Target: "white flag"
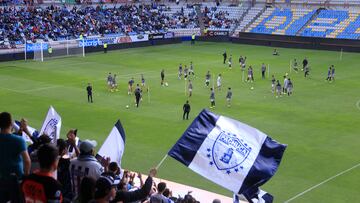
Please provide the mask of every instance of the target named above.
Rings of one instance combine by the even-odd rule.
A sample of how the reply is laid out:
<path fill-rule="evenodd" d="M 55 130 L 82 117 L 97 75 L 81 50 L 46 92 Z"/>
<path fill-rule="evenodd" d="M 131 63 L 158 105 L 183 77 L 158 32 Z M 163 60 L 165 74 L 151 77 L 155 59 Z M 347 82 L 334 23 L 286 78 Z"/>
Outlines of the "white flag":
<path fill-rule="evenodd" d="M 120 167 L 121 165 L 121 160 L 123 155 L 125 144 L 125 133 L 121 124 L 120 120 L 118 120 L 103 144 L 98 152 L 98 155 L 102 157 L 110 157 L 111 162 L 115 162 L 119 164 Z"/>
<path fill-rule="evenodd" d="M 41 135 L 44 134 L 48 135 L 51 139 L 52 140 L 51 143 L 56 143 L 57 139 L 61 138 L 60 137 L 61 123 L 61 118 L 60 116 L 51 105 L 44 121 L 41 129 L 39 134 Z"/>

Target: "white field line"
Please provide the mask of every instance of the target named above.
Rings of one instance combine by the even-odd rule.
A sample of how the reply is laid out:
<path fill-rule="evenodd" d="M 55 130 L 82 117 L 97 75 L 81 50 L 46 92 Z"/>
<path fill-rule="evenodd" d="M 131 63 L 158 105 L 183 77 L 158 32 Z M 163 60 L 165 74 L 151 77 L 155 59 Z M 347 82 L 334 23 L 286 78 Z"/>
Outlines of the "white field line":
<path fill-rule="evenodd" d="M 358 167 L 359 165 L 360 167 L 360 163 L 359 163 L 355 165 L 350 168 L 343 171 L 317 184 L 300 193 L 285 201 L 284 203 L 286 203 L 290 202 L 299 197 L 305 194 L 322 185 L 337 177 L 346 173 Z"/>

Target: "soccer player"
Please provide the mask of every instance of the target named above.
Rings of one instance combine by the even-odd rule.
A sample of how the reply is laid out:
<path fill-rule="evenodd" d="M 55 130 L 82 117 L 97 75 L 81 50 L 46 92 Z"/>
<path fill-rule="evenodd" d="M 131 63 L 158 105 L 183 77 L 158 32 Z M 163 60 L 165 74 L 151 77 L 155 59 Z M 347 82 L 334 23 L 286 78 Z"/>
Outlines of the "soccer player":
<path fill-rule="evenodd" d="M 161 86 L 163 86 L 164 85 L 164 81 L 165 75 L 164 69 L 162 69 L 161 74 Z"/>
<path fill-rule="evenodd" d="M 191 109 L 188 99 L 185 104 L 183 106 L 183 120 L 185 120 L 185 116 L 186 116 L 186 120 L 188 120 L 189 113 Z"/>
<path fill-rule="evenodd" d="M 303 63 L 303 67 L 302 70 L 304 71 L 307 65 L 308 65 L 308 61 L 306 57 L 305 57 L 302 63 Z"/>
<path fill-rule="evenodd" d="M 232 92 L 231 87 L 229 87 L 227 93 L 226 98 L 227 102 L 227 106 L 230 107 L 231 106 Z"/>
<path fill-rule="evenodd" d="M 115 91 L 113 90 L 118 91 L 117 87 L 116 76 L 117 76 L 115 73 L 112 79 L 112 90 Z"/>
<path fill-rule="evenodd" d="M 305 71 L 304 75 L 305 79 L 308 75 L 309 76 L 310 69 L 308 65 L 306 67 L 305 65 L 304 71 Z"/>
<path fill-rule="evenodd" d="M 134 80 L 135 79 L 131 78 L 128 83 L 128 95 L 131 95 L 133 91 L 133 88 Z"/>
<path fill-rule="evenodd" d="M 288 96 L 290 96 L 292 94 L 293 88 L 293 84 L 291 80 L 290 81 L 290 77 L 288 80 L 287 91 Z"/>
<path fill-rule="evenodd" d="M 191 45 L 194 45 L 195 44 L 195 40 L 196 36 L 194 32 L 191 37 Z"/>
<path fill-rule="evenodd" d="M 188 74 L 188 70 L 189 70 L 185 64 L 184 71 L 184 79 L 187 80 Z"/>
<path fill-rule="evenodd" d="M 242 67 L 243 62 L 244 58 L 240 55 L 239 60 L 240 67 Z"/>
<path fill-rule="evenodd" d="M 246 55 L 243 59 L 242 68 L 241 66 L 243 72 L 244 71 L 245 71 L 246 66 L 246 62 L 247 58 Z"/>
<path fill-rule="evenodd" d="M 278 56 L 279 54 L 276 48 L 275 50 L 274 48 L 273 55 Z"/>
<path fill-rule="evenodd" d="M 253 74 L 253 70 L 251 66 L 249 66 L 248 71 L 247 82 L 250 82 L 248 81 L 253 82 L 254 81 Z"/>
<path fill-rule="evenodd" d="M 332 81 L 335 81 L 335 70 L 334 65 L 332 65 L 332 69 L 331 76 Z"/>
<path fill-rule="evenodd" d="M 209 87 L 210 81 L 211 76 L 210 71 L 207 71 L 207 73 L 205 77 L 205 83 L 206 87 Z"/>
<path fill-rule="evenodd" d="M 194 71 L 193 62 L 190 62 L 189 76 L 190 75 L 191 75 L 195 76 Z"/>
<path fill-rule="evenodd" d="M 144 87 L 145 85 L 145 80 L 143 74 L 141 74 L 141 86 Z"/>
<path fill-rule="evenodd" d="M 229 67 L 231 70 L 232 66 L 232 55 L 230 55 L 228 62 Z"/>
<path fill-rule="evenodd" d="M 280 80 L 277 80 L 276 89 L 276 97 L 277 99 L 279 95 L 281 98 L 281 85 L 279 81 Z"/>
<path fill-rule="evenodd" d="M 44 144 L 38 149 L 37 154 L 38 159 L 40 166 L 40 170 L 30 175 L 24 179 L 21 185 L 21 189 L 24 195 L 24 199 L 28 202 L 57 202 L 61 203 L 63 200 L 63 198 L 61 190 L 62 186 L 57 180 L 53 178 L 52 174 L 57 170 L 58 164 L 59 159 L 58 158 L 59 153 L 57 148 L 50 144 Z"/>
<path fill-rule="evenodd" d="M 52 57 L 53 49 L 50 45 L 48 48 L 48 51 L 50 58 Z"/>
<path fill-rule="evenodd" d="M 93 103 L 92 92 L 92 87 L 90 83 L 88 83 L 88 85 L 86 89 L 87 91 L 88 103 L 91 103 L 89 102 Z"/>
<path fill-rule="evenodd" d="M 189 93 L 189 97 L 193 96 L 192 95 L 193 85 L 191 80 L 189 80 L 188 89 Z"/>
<path fill-rule="evenodd" d="M 137 84 L 135 90 L 134 94 L 135 94 L 136 107 L 139 107 L 139 103 L 141 98 L 141 90 L 139 86 L 139 84 Z"/>
<path fill-rule="evenodd" d="M 226 49 L 222 55 L 223 55 L 223 64 L 225 64 L 227 59 L 227 56 Z"/>
<path fill-rule="evenodd" d="M 330 66 L 328 70 L 327 76 L 326 80 L 329 81 L 331 81 L 332 76 L 331 78 L 332 68 L 332 66 Z"/>
<path fill-rule="evenodd" d="M 107 84 L 110 91 L 111 91 L 112 87 L 112 76 L 110 72 L 107 77 Z"/>
<path fill-rule="evenodd" d="M 275 93 L 275 84 L 276 80 L 273 74 L 272 76 L 271 85 L 271 89 L 272 93 Z"/>
<path fill-rule="evenodd" d="M 178 70 L 178 79 L 181 79 L 182 73 L 183 67 L 182 69 L 182 64 L 180 63 Z"/>
<path fill-rule="evenodd" d="M 283 92 L 285 95 L 287 93 L 288 81 L 288 80 L 287 76 L 283 76 L 284 79 Z"/>
<path fill-rule="evenodd" d="M 219 74 L 217 78 L 217 88 L 220 92 L 221 88 L 221 82 L 222 84 L 221 79 L 221 74 Z"/>
<path fill-rule="evenodd" d="M 262 79 L 265 79 L 266 66 L 263 62 L 262 64 L 261 71 L 262 75 Z"/>
<path fill-rule="evenodd" d="M 211 108 L 215 108 L 215 93 L 213 88 L 210 88 L 211 91 L 210 96 L 210 100 L 211 104 L 210 108 L 213 109 Z"/>
<path fill-rule="evenodd" d="M 296 59 L 294 59 L 293 63 L 293 67 L 294 71 L 298 72 L 298 63 Z"/>

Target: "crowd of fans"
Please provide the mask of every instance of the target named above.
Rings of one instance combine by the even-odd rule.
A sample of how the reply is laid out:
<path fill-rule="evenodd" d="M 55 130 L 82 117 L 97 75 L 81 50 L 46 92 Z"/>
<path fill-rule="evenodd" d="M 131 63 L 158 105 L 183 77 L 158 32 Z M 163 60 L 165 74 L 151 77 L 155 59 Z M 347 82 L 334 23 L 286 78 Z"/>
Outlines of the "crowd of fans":
<path fill-rule="evenodd" d="M 87 203 L 119 202 L 174 203 L 194 203 L 198 202 L 189 193 L 183 197 L 173 197 L 171 190 L 167 187 L 165 182 L 160 182 L 156 185 L 154 178 L 157 172 L 157 169 L 150 169 L 148 176 L 145 181 L 140 173 L 134 173 L 121 169 L 117 163 L 113 162 L 108 158 L 95 156 L 96 141 L 86 140 L 81 141 L 77 138 L 76 130 L 71 129 L 67 134 L 67 139 L 58 139 L 55 143 L 46 135 L 42 135 L 37 138 L 33 137 L 29 132 L 27 128 L 27 121 L 22 119 L 18 130 L 14 132 L 13 121 L 10 114 L 3 111 L 0 115 L 0 202 L 24 202 L 64 202 Z M 30 137 L 33 142 L 29 147 L 21 136 L 23 133 Z"/>
<path fill-rule="evenodd" d="M 218 12 L 217 7 L 210 7 L 212 8 L 205 7 L 203 13 L 205 17 L 204 22 L 205 26 L 211 29 L 217 28 L 220 29 L 230 29 L 232 24 L 233 25 L 234 25 L 239 22 L 238 21 L 237 19 L 231 19 L 227 18 L 229 15 L 230 14 L 226 11 L 219 11 Z"/>
<path fill-rule="evenodd" d="M 109 34 L 114 34 L 131 35 L 136 34 L 165 32 L 169 29 L 174 29 L 185 28 L 190 29 L 199 27 L 198 18 L 195 10 L 192 5 L 188 5 L 177 12 L 165 12 L 171 10 L 171 7 L 162 6 L 154 4 L 149 5 L 123 5 L 111 7 L 106 7 L 102 5 L 92 6 L 59 6 L 37 7 L 30 6 L 26 7 L 0 7 L 0 41 L 8 41 L 14 43 L 24 43 L 25 40 L 35 42 L 39 39 L 46 41 L 50 40 L 77 39 L 82 37 Z M 206 16 L 205 23 L 211 27 L 222 28 L 229 28 L 233 20 L 228 20 L 226 12 L 217 12 L 215 7 L 211 9 L 205 9 Z M 187 8 L 187 12 L 183 11 Z"/>

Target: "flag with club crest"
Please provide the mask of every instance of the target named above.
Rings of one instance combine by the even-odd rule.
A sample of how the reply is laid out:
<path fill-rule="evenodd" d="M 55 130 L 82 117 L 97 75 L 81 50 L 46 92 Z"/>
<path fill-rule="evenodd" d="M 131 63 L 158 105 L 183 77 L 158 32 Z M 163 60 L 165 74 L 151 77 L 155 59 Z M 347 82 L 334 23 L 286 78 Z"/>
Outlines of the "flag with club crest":
<path fill-rule="evenodd" d="M 51 105 L 44 121 L 41 129 L 39 135 L 45 134 L 49 136 L 51 139 L 51 143 L 56 143 L 57 139 L 61 138 L 60 137 L 61 124 L 62 124 L 61 118 L 60 116 L 55 110 Z"/>
<path fill-rule="evenodd" d="M 215 114 L 207 110 L 203 110 L 195 119 L 168 153 L 168 155 L 182 163 L 195 172 L 217 184 L 237 194 L 246 194 L 247 198 L 255 197 L 259 187 L 269 180 L 276 172 L 281 161 L 286 145 L 279 143 L 257 129 L 236 120 L 223 116 Z"/>

